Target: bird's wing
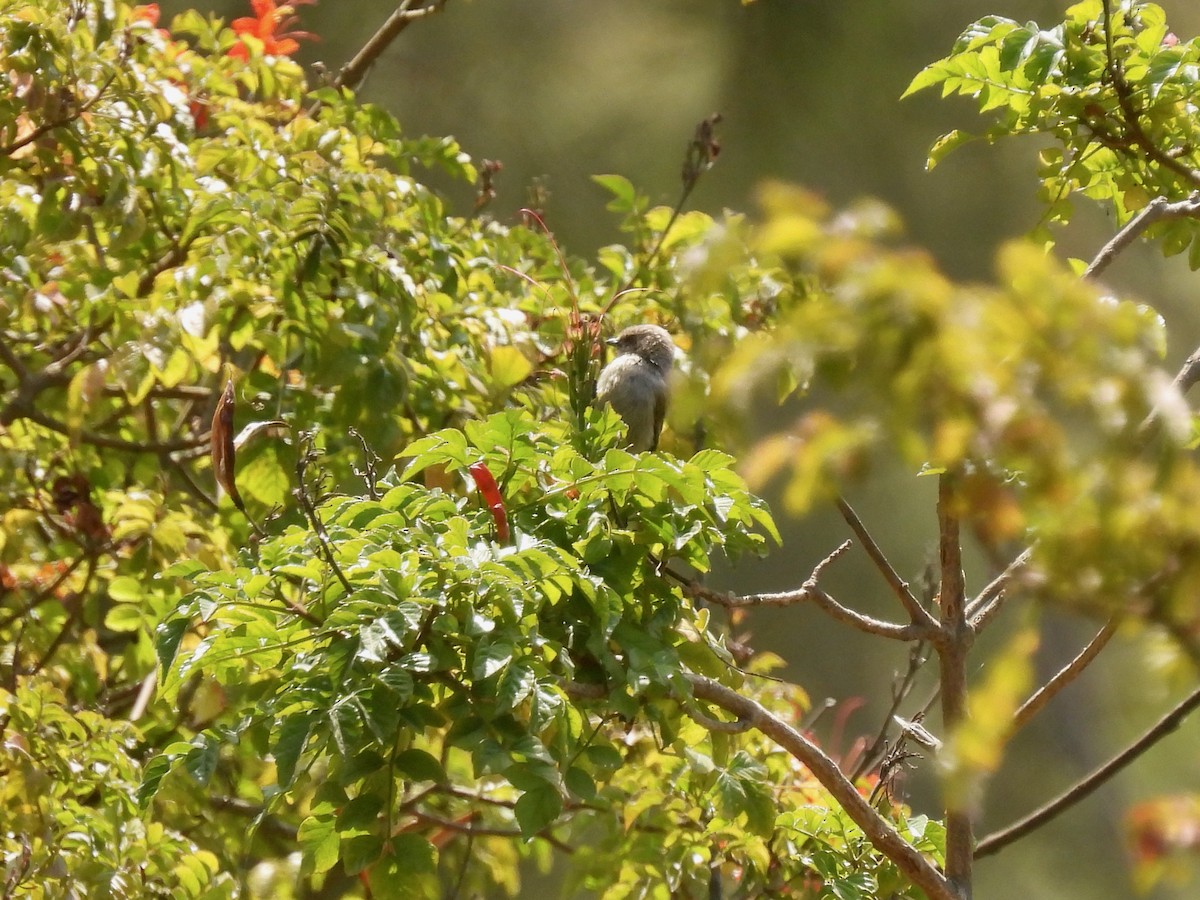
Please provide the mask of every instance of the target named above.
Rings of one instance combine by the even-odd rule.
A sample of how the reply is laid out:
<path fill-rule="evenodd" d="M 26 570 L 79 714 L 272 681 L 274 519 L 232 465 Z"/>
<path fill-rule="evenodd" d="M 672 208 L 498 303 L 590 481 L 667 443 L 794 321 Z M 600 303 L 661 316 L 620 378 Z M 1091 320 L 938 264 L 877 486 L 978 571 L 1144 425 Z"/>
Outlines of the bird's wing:
<path fill-rule="evenodd" d="M 649 449 L 652 451 L 657 449 L 659 438 L 664 422 L 667 406 L 667 395 L 665 390 L 655 392 L 653 427 Z"/>

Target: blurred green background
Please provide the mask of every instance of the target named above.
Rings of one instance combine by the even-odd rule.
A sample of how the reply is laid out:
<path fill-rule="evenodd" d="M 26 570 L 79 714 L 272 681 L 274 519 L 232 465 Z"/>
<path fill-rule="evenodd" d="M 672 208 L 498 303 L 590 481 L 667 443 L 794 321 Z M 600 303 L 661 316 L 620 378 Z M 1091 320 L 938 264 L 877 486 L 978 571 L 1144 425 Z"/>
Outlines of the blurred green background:
<path fill-rule="evenodd" d="M 919 68 L 944 55 L 967 24 L 988 13 L 1054 26 L 1067 3 L 1040 0 L 762 0 L 745 7 L 732 0 L 451 0 L 442 14 L 411 26 L 375 65 L 361 94 L 395 113 L 408 134 L 454 135 L 471 155 L 503 162 L 491 214 L 512 222 L 537 177 L 549 187 L 548 222 L 568 251 L 583 256 L 620 237 L 591 174 L 622 173 L 658 203 L 676 201 L 683 150 L 698 120 L 720 110 L 721 159 L 696 190 L 692 205 L 708 211 L 753 209 L 756 185 L 770 177 L 802 183 L 839 205 L 869 194 L 899 211 L 911 242 L 928 249 L 948 274 L 966 280 L 989 279 L 996 247 L 1037 225 L 1035 142 L 967 146 L 928 174 L 923 165 L 931 141 L 953 126 L 973 130 L 981 123 L 966 100 L 940 101 L 934 93 L 897 99 Z M 1118 898 L 1134 896 L 1122 828 L 1128 805 L 1160 793 L 1200 790 L 1199 724 L 1191 722 L 1070 813 L 979 866 L 978 898 Z M 1187 687 L 1156 676 L 1148 667 L 1144 639 L 1118 638 L 1087 677 L 1064 694 L 1017 741 L 989 791 L 983 834 L 1032 808 L 1126 745 Z M 854 634 L 806 609 L 761 612 L 752 622 L 758 648 L 779 651 L 816 702 L 833 697 L 847 717 L 843 729 L 830 712 L 815 727 L 832 754 L 844 753 L 855 734 L 875 734 L 890 697 L 891 678 L 906 662 L 905 648 Z M 902 575 L 915 582 L 935 549 L 933 485 L 900 470 L 879 476 L 851 499 Z M 1114 289 L 1140 298 L 1160 311 L 1170 327 L 1172 369 L 1200 342 L 1193 276 L 1182 259 L 1162 260 L 1152 248 L 1140 247 L 1122 257 L 1106 276 Z M 827 514 L 784 524 L 785 552 L 720 574 L 720 586 L 745 592 L 797 586 L 817 562 L 848 535 L 840 517 Z M 397 5 L 391 0 L 326 0 L 300 10 L 301 26 L 322 36 L 297 56 L 305 64 L 321 61 L 334 70 L 348 60 Z M 829 572 L 825 585 L 845 602 L 877 615 L 896 616 L 884 584 L 860 555 L 852 554 Z M 1063 614 L 1046 616 L 1038 669 L 1047 676 L 1073 655 L 1099 626 Z M 1107 210 L 1083 207 L 1061 240 L 1059 254 L 1090 258 L 1115 229 Z M 1165 0 L 1170 23 L 1183 38 L 1200 32 L 1200 5 L 1193 0 Z M 914 807 L 935 814 L 936 789 L 925 761 L 907 782 Z M 165 17 L 189 5 L 227 18 L 248 14 L 249 1 L 191 2 L 162 2 Z M 1148 895 L 1160 900 L 1200 896 L 1200 881 L 1163 886 Z M 445 186 L 459 213 L 470 210 L 471 191 L 463 186 Z M 1000 627 L 984 639 L 980 657 L 1004 635 Z M 989 574 L 977 566 L 972 584 L 981 587 Z M 531 881 L 527 896 L 541 896 L 545 886 Z M 869 701 L 851 712 L 854 697 Z"/>

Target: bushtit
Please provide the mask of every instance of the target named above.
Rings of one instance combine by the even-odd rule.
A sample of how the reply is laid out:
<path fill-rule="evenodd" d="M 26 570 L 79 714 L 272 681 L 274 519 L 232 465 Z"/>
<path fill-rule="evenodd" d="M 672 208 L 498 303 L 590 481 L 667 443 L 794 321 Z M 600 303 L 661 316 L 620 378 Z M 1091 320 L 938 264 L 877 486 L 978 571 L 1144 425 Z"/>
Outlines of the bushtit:
<path fill-rule="evenodd" d="M 666 411 L 668 395 L 668 376 L 672 365 L 675 348 L 668 332 L 659 326 L 644 324 L 627 327 L 616 337 L 605 342 L 617 349 L 617 356 L 602 370 L 597 383 L 597 404 L 610 404 L 626 423 L 630 448 L 635 452 L 654 450 L 657 446 Z"/>

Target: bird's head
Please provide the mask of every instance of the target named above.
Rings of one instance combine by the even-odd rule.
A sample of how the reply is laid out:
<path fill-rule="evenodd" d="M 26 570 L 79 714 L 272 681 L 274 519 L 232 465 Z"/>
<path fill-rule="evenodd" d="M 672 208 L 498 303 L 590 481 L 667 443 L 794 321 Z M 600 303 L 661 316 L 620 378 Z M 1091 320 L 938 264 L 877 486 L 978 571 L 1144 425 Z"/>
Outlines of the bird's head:
<path fill-rule="evenodd" d="M 627 327 L 615 337 L 605 342 L 616 348 L 618 355 L 634 354 L 648 362 L 665 374 L 670 371 L 675 353 L 675 346 L 669 333 L 658 325 L 643 324 Z"/>

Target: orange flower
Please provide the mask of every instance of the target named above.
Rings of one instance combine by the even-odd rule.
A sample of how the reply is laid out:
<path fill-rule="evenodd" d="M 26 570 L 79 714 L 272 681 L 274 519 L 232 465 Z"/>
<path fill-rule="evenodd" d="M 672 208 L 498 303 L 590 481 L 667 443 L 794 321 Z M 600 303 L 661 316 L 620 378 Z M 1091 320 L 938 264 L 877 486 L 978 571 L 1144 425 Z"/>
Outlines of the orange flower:
<path fill-rule="evenodd" d="M 135 6 L 132 12 L 132 23 L 143 22 L 147 24 L 164 40 L 169 41 L 171 37 L 169 30 L 157 27 L 161 14 L 158 2 Z"/>
<path fill-rule="evenodd" d="M 293 13 L 296 6 L 311 3 L 316 0 L 296 0 L 278 7 L 275 0 L 250 0 L 255 16 L 235 19 L 230 25 L 239 36 L 250 35 L 262 43 L 264 55 L 287 56 L 299 49 L 299 39 L 315 39 L 315 35 L 307 32 L 286 32 L 297 20 Z M 226 54 L 244 61 L 249 59 L 250 47 L 242 40 L 235 44 Z"/>
<path fill-rule="evenodd" d="M 161 14 L 158 2 L 135 6 L 132 15 L 133 21 L 144 21 L 148 23 L 152 26 L 157 26 Z"/>

